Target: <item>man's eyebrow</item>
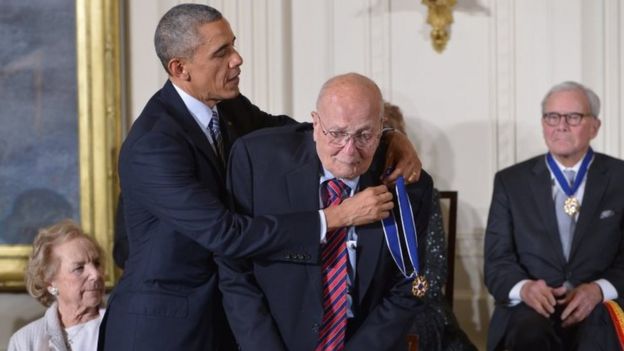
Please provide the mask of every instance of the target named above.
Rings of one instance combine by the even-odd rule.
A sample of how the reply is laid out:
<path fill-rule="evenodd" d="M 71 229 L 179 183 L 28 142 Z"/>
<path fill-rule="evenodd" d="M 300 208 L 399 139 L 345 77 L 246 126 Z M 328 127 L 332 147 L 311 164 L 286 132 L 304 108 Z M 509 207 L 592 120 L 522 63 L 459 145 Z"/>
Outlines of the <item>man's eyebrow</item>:
<path fill-rule="evenodd" d="M 214 54 L 215 54 L 226 49 L 229 46 L 234 46 L 236 39 L 236 37 L 234 37 L 230 43 L 225 43 L 216 49 L 213 53 Z"/>
<path fill-rule="evenodd" d="M 230 44 L 231 43 L 226 43 L 222 45 L 213 52 L 213 54 L 215 54 L 226 49 Z"/>

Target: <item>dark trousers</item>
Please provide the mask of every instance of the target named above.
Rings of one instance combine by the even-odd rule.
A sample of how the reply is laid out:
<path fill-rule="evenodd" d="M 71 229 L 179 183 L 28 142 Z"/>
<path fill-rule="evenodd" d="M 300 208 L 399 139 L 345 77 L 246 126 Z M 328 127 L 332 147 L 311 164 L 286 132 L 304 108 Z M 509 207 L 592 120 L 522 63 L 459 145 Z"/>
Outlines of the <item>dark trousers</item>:
<path fill-rule="evenodd" d="M 612 351 L 619 350 L 618 340 L 607 310 L 602 303 L 597 305 L 593 312 L 583 321 L 573 326 L 565 328 L 561 327 L 561 315 L 564 307 L 557 306 L 555 313 L 548 318 L 543 317 L 522 302 L 511 309 L 511 315 L 504 339 L 504 345 L 507 350 L 556 351 Z"/>

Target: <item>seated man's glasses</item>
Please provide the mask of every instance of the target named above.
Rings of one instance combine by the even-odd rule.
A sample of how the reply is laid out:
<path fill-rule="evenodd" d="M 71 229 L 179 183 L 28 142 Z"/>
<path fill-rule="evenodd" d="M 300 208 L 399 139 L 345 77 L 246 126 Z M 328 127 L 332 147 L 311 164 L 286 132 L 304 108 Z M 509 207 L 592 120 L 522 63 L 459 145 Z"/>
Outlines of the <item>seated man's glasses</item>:
<path fill-rule="evenodd" d="M 561 118 L 564 117 L 567 124 L 571 126 L 576 126 L 580 124 L 583 117 L 594 116 L 591 114 L 587 114 L 578 112 L 564 113 L 551 112 L 543 113 L 543 119 L 547 125 L 552 126 L 557 126 L 560 122 Z"/>
<path fill-rule="evenodd" d="M 374 133 L 370 131 L 362 131 L 354 133 L 350 133 L 345 131 L 333 130 L 327 130 L 324 126 L 318 113 L 314 113 L 318 118 L 321 129 L 323 135 L 327 136 L 331 145 L 338 147 L 343 147 L 347 144 L 350 139 L 353 139 L 354 144 L 356 148 L 363 149 L 368 148 L 372 146 L 376 140 L 381 137 L 381 132 Z"/>

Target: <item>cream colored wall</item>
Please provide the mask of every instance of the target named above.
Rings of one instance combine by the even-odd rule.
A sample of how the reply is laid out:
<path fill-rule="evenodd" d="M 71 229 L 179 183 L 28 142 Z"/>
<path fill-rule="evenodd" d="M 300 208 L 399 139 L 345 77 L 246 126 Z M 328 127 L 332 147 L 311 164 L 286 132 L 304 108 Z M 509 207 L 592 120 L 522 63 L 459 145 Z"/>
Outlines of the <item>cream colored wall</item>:
<path fill-rule="evenodd" d="M 230 21 L 237 36 L 238 47 L 245 60 L 241 84 L 243 92 L 262 108 L 275 113 L 287 113 L 302 121 L 308 121 L 318 89 L 324 80 L 337 73 L 356 71 L 375 78 L 387 99 L 401 106 L 407 118 L 408 132 L 418 149 L 425 167 L 434 176 L 437 188 L 459 190 L 458 248 L 456 263 L 455 311 L 464 328 L 477 343 L 483 346 L 491 305 L 482 281 L 482 242 L 494 175 L 497 170 L 544 151 L 539 122 L 541 97 L 551 85 L 569 79 L 581 81 L 594 88 L 603 100 L 602 129 L 594 144 L 595 149 L 619 157 L 624 153 L 624 126 L 619 117 L 623 114 L 624 90 L 624 5 L 618 0 L 458 0 L 451 39 L 445 52 L 438 54 L 431 47 L 425 22 L 426 10 L 419 0 L 216 0 L 199 2 L 208 3 L 220 9 Z M 153 32 L 159 18 L 168 8 L 182 1 L 164 0 L 133 0 L 127 2 L 129 30 L 127 36 L 129 50 L 126 82 L 128 89 L 128 116 L 131 120 L 138 115 L 149 97 L 164 83 L 166 76 L 155 56 L 152 42 Z M 42 308 L 24 294 L 0 294 L 0 350 L 17 326 L 42 314 Z"/>

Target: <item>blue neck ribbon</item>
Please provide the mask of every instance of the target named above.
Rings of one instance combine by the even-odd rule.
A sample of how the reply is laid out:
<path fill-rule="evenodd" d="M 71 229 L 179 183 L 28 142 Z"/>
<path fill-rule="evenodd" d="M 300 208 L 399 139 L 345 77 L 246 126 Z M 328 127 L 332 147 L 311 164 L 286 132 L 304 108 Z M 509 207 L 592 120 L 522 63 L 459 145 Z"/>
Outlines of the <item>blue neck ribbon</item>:
<path fill-rule="evenodd" d="M 399 208 L 399 212 L 404 242 L 407 248 L 407 252 L 409 256 L 409 266 L 406 265 L 406 261 L 403 255 L 402 243 L 399 234 L 398 225 L 393 211 L 390 216 L 382 221 L 387 246 L 395 263 L 403 275 L 407 278 L 415 278 L 419 273 L 419 262 L 417 233 L 412 209 L 405 187 L 404 177 L 399 177 L 396 182 L 395 189 Z M 407 274 L 409 268 L 412 272 Z"/>
<path fill-rule="evenodd" d="M 583 159 L 577 175 L 575 178 L 574 185 L 573 183 L 571 187 L 563 173 L 559 168 L 550 152 L 546 156 L 548 165 L 551 171 L 554 175 L 558 183 L 564 192 L 568 197 L 572 197 L 576 192 L 580 186 L 587 172 L 589 164 L 592 159 L 594 154 L 593 150 L 590 146 L 587 152 Z"/>

